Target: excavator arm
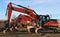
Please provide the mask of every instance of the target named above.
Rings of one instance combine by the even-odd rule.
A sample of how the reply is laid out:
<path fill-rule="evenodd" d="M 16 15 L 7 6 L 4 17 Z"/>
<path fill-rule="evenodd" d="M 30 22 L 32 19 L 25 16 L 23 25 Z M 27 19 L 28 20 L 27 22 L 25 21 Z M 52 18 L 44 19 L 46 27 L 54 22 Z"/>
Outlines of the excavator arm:
<path fill-rule="evenodd" d="M 25 25 L 26 25 L 27 21 L 31 21 L 33 19 L 31 17 L 24 15 L 20 14 L 14 21 L 14 25 L 15 24 L 19 21 L 23 22 L 21 23 Z"/>
<path fill-rule="evenodd" d="M 16 5 L 21 7 L 22 8 L 13 7 L 11 1 L 8 5 L 7 11 L 8 9 L 7 13 L 8 21 L 8 25 L 10 23 L 11 13 L 12 15 L 12 10 L 19 12 L 24 13 L 30 16 L 34 19 L 38 19 L 38 17 L 35 12 L 34 10 L 24 7 L 20 5 Z"/>

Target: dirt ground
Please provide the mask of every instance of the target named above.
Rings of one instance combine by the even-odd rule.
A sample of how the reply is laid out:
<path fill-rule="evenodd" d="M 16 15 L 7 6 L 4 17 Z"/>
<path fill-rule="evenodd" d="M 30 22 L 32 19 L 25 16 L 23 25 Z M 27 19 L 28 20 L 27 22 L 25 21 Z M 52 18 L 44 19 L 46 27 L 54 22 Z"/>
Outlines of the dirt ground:
<path fill-rule="evenodd" d="M 0 37 L 60 37 L 60 34 L 37 34 L 33 33 L 35 34 L 0 34 Z"/>

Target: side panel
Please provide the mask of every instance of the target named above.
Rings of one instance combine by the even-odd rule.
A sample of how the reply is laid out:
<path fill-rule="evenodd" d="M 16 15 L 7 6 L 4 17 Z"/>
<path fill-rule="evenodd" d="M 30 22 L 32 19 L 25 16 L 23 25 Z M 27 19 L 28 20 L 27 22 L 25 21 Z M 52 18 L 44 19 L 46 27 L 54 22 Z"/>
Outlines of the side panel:
<path fill-rule="evenodd" d="M 43 25 L 45 26 L 58 26 L 58 21 L 53 19 L 54 20 L 49 20 L 48 22 Z"/>

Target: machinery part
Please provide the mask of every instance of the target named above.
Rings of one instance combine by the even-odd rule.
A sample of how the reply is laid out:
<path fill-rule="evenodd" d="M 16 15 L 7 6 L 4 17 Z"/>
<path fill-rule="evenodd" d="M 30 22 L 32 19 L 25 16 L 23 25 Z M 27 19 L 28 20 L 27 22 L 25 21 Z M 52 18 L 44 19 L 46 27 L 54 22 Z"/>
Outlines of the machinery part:
<path fill-rule="evenodd" d="M 60 27 L 57 27 L 59 28 L 55 28 L 58 30 L 60 30 Z"/>
<path fill-rule="evenodd" d="M 35 28 L 32 26 L 27 26 L 27 29 L 30 34 L 32 30 L 33 29 Z"/>
<path fill-rule="evenodd" d="M 36 34 L 39 33 L 38 30 L 39 29 L 38 27 L 35 31 Z"/>
<path fill-rule="evenodd" d="M 42 28 L 44 29 L 40 28 L 36 28 L 35 33 L 39 34 L 44 33 L 60 33 L 60 30 L 58 30 L 55 28 L 56 29 L 50 28 L 52 29 L 48 28 L 46 29 Z M 60 28 L 59 27 L 59 29 L 60 29 Z"/>
<path fill-rule="evenodd" d="M 10 31 L 14 30 L 12 29 L 14 28 L 10 28 Z"/>
<path fill-rule="evenodd" d="M 30 28 L 30 32 L 32 33 L 35 33 L 35 28 Z"/>
<path fill-rule="evenodd" d="M 36 34 L 41 33 L 39 32 L 43 29 L 39 27 L 40 28 L 36 28 L 35 31 Z"/>
<path fill-rule="evenodd" d="M 6 31 L 6 30 L 4 30 L 3 32 L 5 35 Z"/>
<path fill-rule="evenodd" d="M 31 17 L 24 15 L 20 14 L 14 21 L 15 25 L 19 20 L 22 24 L 26 25 L 28 22 L 26 21 L 31 21 L 33 19 Z"/>
<path fill-rule="evenodd" d="M 11 13 L 12 15 L 12 10 L 16 11 L 27 14 L 33 18 L 34 19 L 38 19 L 38 17 L 34 12 L 34 10 L 28 8 L 27 10 L 26 8 L 21 6 L 21 5 L 19 6 L 23 8 L 16 8 L 18 7 L 13 7 L 11 1 L 8 5 L 7 11 L 8 9 L 7 13 L 8 19 L 8 23 L 10 23 Z"/>

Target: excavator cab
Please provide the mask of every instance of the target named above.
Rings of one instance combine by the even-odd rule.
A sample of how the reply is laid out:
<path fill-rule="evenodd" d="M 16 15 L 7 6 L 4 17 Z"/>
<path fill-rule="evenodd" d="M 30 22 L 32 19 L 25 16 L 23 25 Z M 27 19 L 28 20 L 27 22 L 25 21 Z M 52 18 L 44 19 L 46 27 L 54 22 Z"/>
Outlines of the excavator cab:
<path fill-rule="evenodd" d="M 39 25 L 42 26 L 47 22 L 50 20 L 50 16 L 48 15 L 39 15 Z"/>

